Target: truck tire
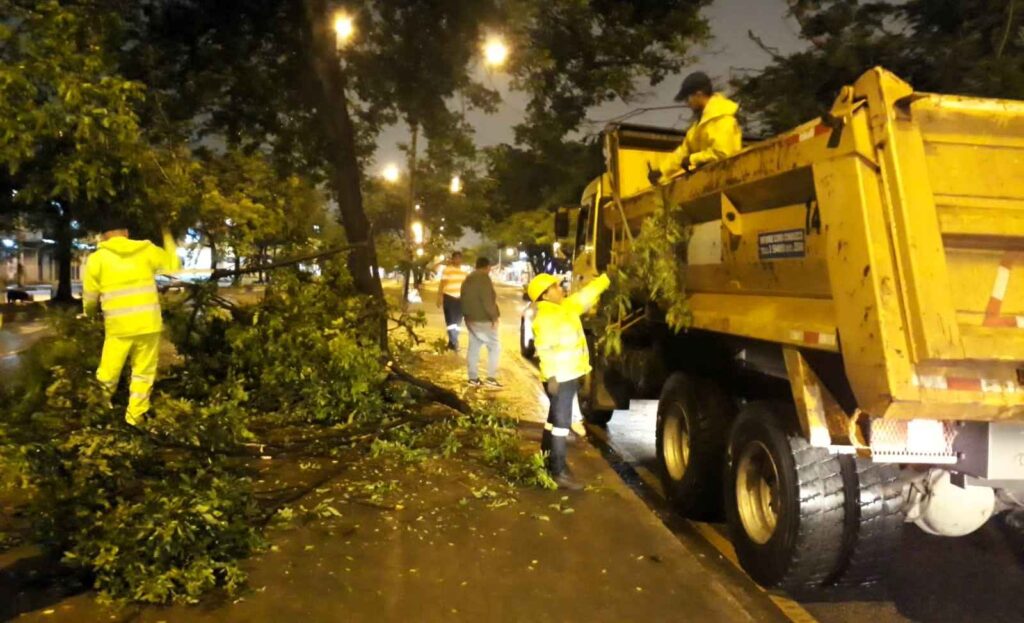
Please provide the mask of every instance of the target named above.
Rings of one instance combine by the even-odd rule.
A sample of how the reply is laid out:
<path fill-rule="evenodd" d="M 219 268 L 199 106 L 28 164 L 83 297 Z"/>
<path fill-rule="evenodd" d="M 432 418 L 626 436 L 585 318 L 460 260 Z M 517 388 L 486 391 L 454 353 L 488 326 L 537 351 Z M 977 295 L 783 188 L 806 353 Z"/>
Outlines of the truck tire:
<path fill-rule="evenodd" d="M 602 427 L 606 426 L 610 421 L 613 414 L 613 410 L 601 409 L 594 408 L 594 391 L 593 382 L 594 370 L 582 379 L 578 393 L 578 401 L 581 413 L 587 422 Z"/>
<path fill-rule="evenodd" d="M 857 588 L 875 585 L 884 579 L 892 560 L 899 551 L 904 521 L 902 481 L 899 466 L 890 464 L 877 464 L 868 459 L 850 456 L 839 456 L 846 495 L 843 545 L 840 564 L 827 584 L 844 588 Z"/>
<path fill-rule="evenodd" d="M 664 384 L 659 399 L 657 419 L 656 446 L 662 481 L 667 495 L 679 512 L 690 518 L 705 520 L 721 520 L 723 489 L 722 484 L 729 427 L 733 418 L 734 410 L 730 399 L 712 380 L 695 378 L 676 371 Z"/>
<path fill-rule="evenodd" d="M 753 579 L 765 587 L 782 589 L 797 597 L 813 594 L 828 580 L 839 566 L 843 543 L 845 504 L 843 477 L 838 459 L 825 449 L 813 447 L 798 434 L 791 432 L 792 407 L 784 408 L 773 403 L 753 402 L 743 407 L 730 432 L 725 499 L 731 538 L 741 565 Z"/>
<path fill-rule="evenodd" d="M 520 323 L 519 341 L 520 345 L 520 352 L 522 357 L 528 360 L 532 360 L 536 354 L 535 347 L 533 340 L 527 340 L 525 328 L 525 318 L 521 318 Z"/>

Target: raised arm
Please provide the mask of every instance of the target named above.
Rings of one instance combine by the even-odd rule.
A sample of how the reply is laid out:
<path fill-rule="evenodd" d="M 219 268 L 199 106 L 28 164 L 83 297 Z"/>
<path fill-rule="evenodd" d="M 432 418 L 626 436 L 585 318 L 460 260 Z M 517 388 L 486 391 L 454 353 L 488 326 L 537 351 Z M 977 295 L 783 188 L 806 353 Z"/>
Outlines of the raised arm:
<path fill-rule="evenodd" d="M 181 265 L 177 252 L 175 240 L 168 230 L 163 229 L 163 249 L 154 248 L 153 259 L 154 272 L 161 274 L 171 274 L 180 271 Z"/>
<path fill-rule="evenodd" d="M 590 309 L 599 299 L 601 295 L 610 285 L 610 280 L 607 274 L 602 274 L 576 293 L 568 297 L 563 301 L 562 306 L 571 310 L 578 315 L 581 315 Z"/>

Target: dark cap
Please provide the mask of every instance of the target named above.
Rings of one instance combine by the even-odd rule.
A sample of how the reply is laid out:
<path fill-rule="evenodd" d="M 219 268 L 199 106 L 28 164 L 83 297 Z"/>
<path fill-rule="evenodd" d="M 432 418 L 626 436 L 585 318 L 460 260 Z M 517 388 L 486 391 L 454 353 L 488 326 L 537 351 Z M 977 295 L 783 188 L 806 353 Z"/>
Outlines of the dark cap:
<path fill-rule="evenodd" d="M 686 100 L 691 95 L 699 91 L 711 95 L 713 92 L 713 87 L 710 78 L 703 72 L 693 72 L 685 77 L 678 93 L 675 98 L 677 102 Z"/>

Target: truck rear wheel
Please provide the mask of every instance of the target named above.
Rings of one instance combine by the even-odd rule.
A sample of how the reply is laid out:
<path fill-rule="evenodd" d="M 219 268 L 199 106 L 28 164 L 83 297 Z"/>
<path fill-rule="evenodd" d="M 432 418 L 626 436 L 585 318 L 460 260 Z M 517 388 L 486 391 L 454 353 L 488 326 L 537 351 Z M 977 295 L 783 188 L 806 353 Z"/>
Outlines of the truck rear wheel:
<path fill-rule="evenodd" d="M 725 491 L 727 518 L 734 547 L 742 565 L 749 575 L 763 586 L 785 590 L 797 596 L 808 594 L 820 588 L 838 568 L 842 553 L 845 509 L 844 481 L 838 458 L 830 454 L 827 449 L 812 447 L 799 435 L 788 431 L 787 425 L 794 420 L 791 411 L 770 403 L 756 402 L 744 406 L 730 432 L 727 479 Z"/>
<path fill-rule="evenodd" d="M 894 557 L 899 550 L 904 521 L 902 482 L 899 466 L 890 464 L 876 464 L 868 459 L 850 456 L 839 456 L 846 495 L 843 548 L 839 566 L 828 583 L 840 587 L 868 587 L 883 580 Z"/>
<path fill-rule="evenodd" d="M 669 498 L 681 513 L 695 519 L 720 519 L 722 511 L 722 479 L 728 432 L 734 411 L 730 399 L 713 381 L 692 377 L 678 372 L 669 377 L 661 392 L 658 408 L 656 442 L 662 480 Z"/>

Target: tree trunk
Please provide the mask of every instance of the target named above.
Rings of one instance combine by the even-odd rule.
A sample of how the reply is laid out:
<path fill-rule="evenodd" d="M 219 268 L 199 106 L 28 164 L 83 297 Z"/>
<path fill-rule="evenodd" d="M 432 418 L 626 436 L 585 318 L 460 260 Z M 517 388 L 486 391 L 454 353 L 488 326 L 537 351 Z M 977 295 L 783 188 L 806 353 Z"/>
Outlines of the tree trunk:
<path fill-rule="evenodd" d="M 58 285 L 54 301 L 60 303 L 69 303 L 73 301 L 72 292 L 72 280 L 71 269 L 73 257 L 73 235 L 71 225 L 71 215 L 65 207 L 58 215 L 56 222 L 55 240 L 56 244 L 56 252 L 55 256 L 58 264 Z"/>
<path fill-rule="evenodd" d="M 381 306 L 378 340 L 383 348 L 387 349 L 387 321 L 383 291 L 379 277 L 377 257 L 370 222 L 365 213 L 361 188 L 361 171 L 356 155 L 356 138 L 346 92 L 347 77 L 341 66 L 336 49 L 336 42 L 326 0 L 304 0 L 308 37 L 305 42 L 309 49 L 307 54 L 317 79 L 311 87 L 311 93 L 328 148 L 326 156 L 330 162 L 329 181 L 338 204 L 341 223 L 350 244 L 362 244 L 348 254 L 348 267 L 357 291 L 376 298 Z"/>
<path fill-rule="evenodd" d="M 234 266 L 236 273 L 241 270 L 241 255 L 236 247 L 234 255 L 235 255 Z M 240 286 L 242 278 L 240 274 L 236 274 L 231 283 L 235 286 Z"/>
<path fill-rule="evenodd" d="M 210 249 L 210 269 L 214 271 L 217 270 L 219 260 L 217 246 L 216 242 L 212 236 L 207 235 L 207 238 Z"/>

